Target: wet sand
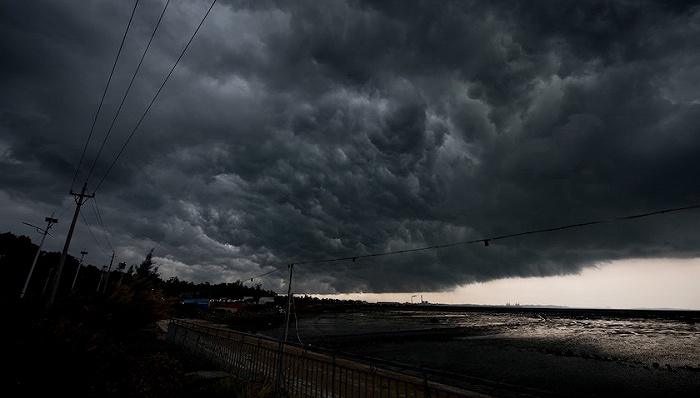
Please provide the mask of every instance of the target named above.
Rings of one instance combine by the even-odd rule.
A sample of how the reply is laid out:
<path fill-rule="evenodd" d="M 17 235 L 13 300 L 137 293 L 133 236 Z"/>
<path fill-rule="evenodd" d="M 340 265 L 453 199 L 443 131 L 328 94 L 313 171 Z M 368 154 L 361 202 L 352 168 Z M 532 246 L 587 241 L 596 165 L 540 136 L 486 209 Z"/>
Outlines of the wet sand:
<path fill-rule="evenodd" d="M 700 373 L 698 369 L 678 368 L 629 361 L 608 357 L 594 357 L 582 354 L 572 346 L 562 346 L 554 342 L 535 342 L 509 337 L 486 336 L 443 340 L 407 340 L 399 342 L 374 342 L 366 340 L 353 343 L 346 342 L 343 347 L 334 346 L 344 351 L 422 367 L 431 368 L 531 389 L 534 396 L 598 397 L 603 396 L 632 397 L 653 396 L 688 397 L 700 395 Z"/>
<path fill-rule="evenodd" d="M 480 389 L 494 396 L 514 396 L 514 390 L 523 396 L 612 397 L 683 397 L 700 396 L 700 329 L 694 317 L 698 314 L 642 313 L 523 311 L 490 312 L 438 311 L 410 312 L 400 309 L 381 312 L 330 312 L 301 317 L 290 330 L 290 337 L 306 344 L 465 376 L 464 383 L 479 388 L 479 380 L 484 380 Z"/>

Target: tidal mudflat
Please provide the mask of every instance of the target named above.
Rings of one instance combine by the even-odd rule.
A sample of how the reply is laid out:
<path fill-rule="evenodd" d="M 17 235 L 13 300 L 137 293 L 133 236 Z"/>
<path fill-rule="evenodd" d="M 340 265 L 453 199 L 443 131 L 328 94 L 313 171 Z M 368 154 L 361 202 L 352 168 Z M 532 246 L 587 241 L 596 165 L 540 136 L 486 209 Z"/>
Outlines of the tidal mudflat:
<path fill-rule="evenodd" d="M 293 316 L 288 329 L 288 340 L 354 354 L 462 375 L 473 380 L 481 379 L 520 387 L 530 395 L 584 397 L 610 396 L 621 397 L 655 396 L 682 397 L 700 395 L 700 313 L 694 311 L 598 310 L 498 307 L 397 306 L 389 308 L 378 307 L 323 311 Z M 279 339 L 283 334 L 283 327 L 259 332 Z"/>

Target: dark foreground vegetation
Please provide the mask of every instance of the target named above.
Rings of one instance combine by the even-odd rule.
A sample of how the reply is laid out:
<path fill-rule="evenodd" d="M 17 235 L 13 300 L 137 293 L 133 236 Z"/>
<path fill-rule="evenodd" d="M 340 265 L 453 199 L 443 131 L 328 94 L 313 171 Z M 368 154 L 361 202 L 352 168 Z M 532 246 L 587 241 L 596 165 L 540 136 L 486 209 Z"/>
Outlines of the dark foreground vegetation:
<path fill-rule="evenodd" d="M 20 319 L 10 325 L 10 348 L 13 352 L 8 358 L 5 377 L 9 384 L 10 396 L 43 396 L 47 393 L 75 397 L 245 397 L 274 398 L 287 396 L 282 392 L 276 391 L 273 385 L 254 384 L 231 376 L 211 379 L 201 378 L 191 373 L 208 368 L 206 364 L 198 363 L 164 340 L 158 331 L 150 327 L 134 330 L 122 327 L 118 329 L 87 323 L 74 316 L 53 315 L 45 319 Z"/>
<path fill-rule="evenodd" d="M 46 285 L 50 286 L 51 267 L 56 265 L 57 254 L 42 253 L 26 295 L 20 299 L 20 293 L 37 249 L 28 238 L 5 233 L 0 235 L 0 271 L 7 318 L 3 324 L 3 343 L 7 344 L 3 379 L 12 396 L 64 395 L 74 397 L 190 397 L 243 397 L 274 398 L 287 396 L 270 385 L 261 385 L 230 377 L 208 379 L 195 376 L 192 372 L 212 369 L 205 364 L 196 362 L 164 339 L 164 329 L 157 324 L 179 315 L 181 298 L 190 296 L 216 294 L 220 297 L 269 296 L 275 293 L 262 290 L 260 286 L 246 287 L 241 283 L 217 285 L 196 285 L 176 280 L 164 281 L 160 279 L 150 251 L 140 265 L 120 266 L 110 273 L 83 266 L 80 282 L 71 287 L 77 267 L 66 267 L 54 301 L 48 306 Z M 78 265 L 78 261 L 71 257 L 67 264 Z"/>

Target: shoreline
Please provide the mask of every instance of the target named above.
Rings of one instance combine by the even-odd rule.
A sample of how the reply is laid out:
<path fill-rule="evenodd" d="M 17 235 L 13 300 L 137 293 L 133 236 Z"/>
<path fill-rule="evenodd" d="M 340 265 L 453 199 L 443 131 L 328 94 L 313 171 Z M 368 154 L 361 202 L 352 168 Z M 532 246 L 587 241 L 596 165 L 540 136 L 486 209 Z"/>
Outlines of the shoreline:
<path fill-rule="evenodd" d="M 559 396 L 582 397 L 612 396 L 623 397 L 653 396 L 662 397 L 695 396 L 700 390 L 700 329 L 696 321 L 699 311 L 554 309 L 550 308 L 489 308 L 425 306 L 380 306 L 369 309 L 339 309 L 300 314 L 294 330 L 302 343 L 347 353 L 481 379 L 534 391 L 531 396 Z M 268 331 L 261 334 L 274 335 Z"/>

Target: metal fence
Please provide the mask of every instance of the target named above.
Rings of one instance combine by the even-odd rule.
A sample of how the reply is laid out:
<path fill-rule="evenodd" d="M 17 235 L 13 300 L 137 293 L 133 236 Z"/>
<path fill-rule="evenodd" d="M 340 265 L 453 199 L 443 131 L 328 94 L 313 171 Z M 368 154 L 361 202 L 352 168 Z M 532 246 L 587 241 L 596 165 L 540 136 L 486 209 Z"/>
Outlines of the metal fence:
<path fill-rule="evenodd" d="M 297 344 L 178 319 L 171 319 L 166 338 L 193 356 L 205 360 L 220 369 L 238 377 L 252 380 L 274 383 L 292 395 L 301 397 L 386 398 L 414 397 L 419 398 L 455 398 L 480 396 L 484 395 L 446 384 L 444 375 L 440 376 L 425 369 L 413 368 L 403 365 L 344 355 L 317 348 L 313 349 Z"/>

